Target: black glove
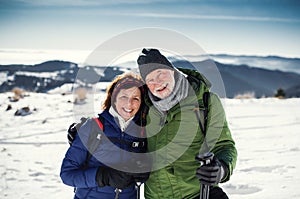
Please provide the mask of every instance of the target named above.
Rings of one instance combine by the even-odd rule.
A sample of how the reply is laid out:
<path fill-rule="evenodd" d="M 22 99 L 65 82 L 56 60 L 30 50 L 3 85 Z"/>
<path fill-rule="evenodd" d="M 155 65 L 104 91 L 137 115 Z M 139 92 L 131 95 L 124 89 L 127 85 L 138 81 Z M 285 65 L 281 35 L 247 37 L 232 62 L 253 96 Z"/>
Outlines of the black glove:
<path fill-rule="evenodd" d="M 199 179 L 202 184 L 210 185 L 214 185 L 217 184 L 227 175 L 228 171 L 228 170 L 224 163 L 215 158 L 214 158 L 210 164 L 201 166 L 202 167 L 197 168 L 196 173 L 196 175 Z"/>
<path fill-rule="evenodd" d="M 131 159 L 131 162 L 128 168 L 135 172 L 133 173 L 132 174 L 135 182 L 140 182 L 144 183 L 149 177 L 152 166 L 152 159 L 150 155 L 144 154 L 137 159 L 135 158 Z"/>
<path fill-rule="evenodd" d="M 68 142 L 70 145 L 71 146 L 77 134 L 77 132 L 82 125 L 82 124 L 88 119 L 83 117 L 82 116 L 81 121 L 80 123 L 74 123 L 69 126 L 67 138 L 68 138 Z"/>
<path fill-rule="evenodd" d="M 133 173 L 132 175 L 134 179 L 135 182 L 142 182 L 143 183 L 149 178 L 150 172 L 145 172 L 143 173 Z"/>
<path fill-rule="evenodd" d="M 107 186 L 111 186 L 116 188 L 123 189 L 130 186 L 130 185 L 134 184 L 134 180 L 132 175 L 128 173 L 117 170 L 107 167 L 99 167 L 97 171 L 96 178 L 97 182 L 100 187 Z"/>

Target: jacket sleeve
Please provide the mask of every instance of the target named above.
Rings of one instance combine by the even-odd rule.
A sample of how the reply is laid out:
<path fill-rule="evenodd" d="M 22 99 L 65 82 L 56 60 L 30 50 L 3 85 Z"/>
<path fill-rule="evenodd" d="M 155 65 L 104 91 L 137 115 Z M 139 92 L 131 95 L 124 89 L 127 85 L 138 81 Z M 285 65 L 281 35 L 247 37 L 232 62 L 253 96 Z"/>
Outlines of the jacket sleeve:
<path fill-rule="evenodd" d="M 218 96 L 212 93 L 210 97 L 208 120 L 206 140 L 210 149 L 215 155 L 215 157 L 222 161 L 227 167 L 229 172 L 225 177 L 222 182 L 228 181 L 235 167 L 237 158 L 237 152 L 234 141 L 231 134 L 226 118 L 225 112 L 222 104 Z"/>
<path fill-rule="evenodd" d="M 63 160 L 61 168 L 60 176 L 64 184 L 75 187 L 81 188 L 85 188 L 94 187 L 98 186 L 96 180 L 96 174 L 98 167 L 90 167 L 85 170 L 81 168 L 86 159 L 87 151 L 86 147 L 84 143 L 88 143 L 87 142 L 91 129 L 91 120 L 86 121 L 79 130 L 73 143 L 69 148 L 66 153 L 65 157 Z"/>

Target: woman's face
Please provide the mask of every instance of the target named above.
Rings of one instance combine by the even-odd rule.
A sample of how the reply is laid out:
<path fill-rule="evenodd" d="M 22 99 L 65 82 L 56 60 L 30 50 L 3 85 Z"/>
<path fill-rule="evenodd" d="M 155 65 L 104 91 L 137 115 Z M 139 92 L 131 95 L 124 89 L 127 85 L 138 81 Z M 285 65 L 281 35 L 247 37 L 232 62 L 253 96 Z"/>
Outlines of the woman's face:
<path fill-rule="evenodd" d="M 165 69 L 157 69 L 153 71 L 146 76 L 146 82 L 147 86 L 152 94 L 160 98 L 161 99 L 163 99 L 169 96 L 172 92 L 175 86 L 174 72 L 173 70 Z"/>
<path fill-rule="evenodd" d="M 125 89 L 121 89 L 118 94 L 117 94 L 115 103 L 116 109 L 116 110 L 122 118 L 126 121 L 135 115 L 138 111 L 140 107 L 141 103 L 141 92 L 139 88 L 137 87 L 133 87 L 131 88 Z"/>

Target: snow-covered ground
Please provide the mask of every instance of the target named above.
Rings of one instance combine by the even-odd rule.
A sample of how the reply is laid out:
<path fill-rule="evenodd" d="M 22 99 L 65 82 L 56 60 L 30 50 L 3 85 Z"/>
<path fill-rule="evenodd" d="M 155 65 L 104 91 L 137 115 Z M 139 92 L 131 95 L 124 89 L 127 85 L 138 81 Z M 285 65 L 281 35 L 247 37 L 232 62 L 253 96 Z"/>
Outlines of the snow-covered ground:
<path fill-rule="evenodd" d="M 66 136 L 67 127 L 75 120 L 74 114 L 73 95 L 43 94 L 29 93 L 29 96 L 17 102 L 9 102 L 8 97 L 13 96 L 13 93 L 1 93 L 0 98 L 0 176 L 0 198 L 28 198 L 32 199 L 45 198 L 73 198 L 73 188 L 63 184 L 59 176 L 61 162 L 68 147 Z M 265 99 L 249 99 L 245 100 L 229 99 L 224 100 L 225 108 L 239 154 L 237 165 L 231 180 L 222 186 L 231 199 L 284 198 L 300 198 L 300 191 L 298 183 L 300 182 L 300 138 L 299 134 L 300 124 L 300 99 L 282 99 L 267 98 Z M 27 116 L 14 116 L 15 111 L 25 106 L 29 106 L 31 110 L 37 109 Z M 100 102 L 101 95 L 95 96 L 100 107 Z M 12 104 L 12 110 L 6 111 L 7 105 Z"/>

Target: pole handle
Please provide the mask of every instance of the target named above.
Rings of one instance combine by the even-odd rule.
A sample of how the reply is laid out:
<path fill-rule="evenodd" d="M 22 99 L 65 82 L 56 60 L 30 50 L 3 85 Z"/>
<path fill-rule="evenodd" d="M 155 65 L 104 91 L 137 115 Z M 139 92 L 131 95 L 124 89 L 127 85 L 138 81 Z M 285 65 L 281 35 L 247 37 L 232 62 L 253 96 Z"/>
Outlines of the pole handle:
<path fill-rule="evenodd" d="M 203 154 L 199 154 L 196 156 L 196 160 L 198 160 L 200 164 L 200 167 L 206 165 L 210 164 L 213 161 L 214 155 L 212 152 L 208 152 Z M 209 199 L 209 187 L 210 189 L 209 185 L 202 184 L 200 180 L 200 199 Z"/>

